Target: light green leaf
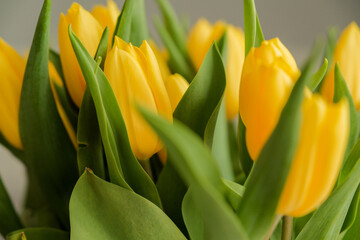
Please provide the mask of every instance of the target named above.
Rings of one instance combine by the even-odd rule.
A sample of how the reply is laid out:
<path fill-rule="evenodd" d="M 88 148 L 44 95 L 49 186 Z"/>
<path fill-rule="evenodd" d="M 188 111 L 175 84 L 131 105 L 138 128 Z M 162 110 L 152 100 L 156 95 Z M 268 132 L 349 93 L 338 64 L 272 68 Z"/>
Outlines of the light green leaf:
<path fill-rule="evenodd" d="M 360 180 L 359 176 L 360 174 L 360 162 L 358 159 L 351 172 L 347 176 L 345 180 L 333 191 L 329 197 L 316 211 L 312 216 L 298 236 L 295 240 L 300 240 L 315 239 L 319 240 L 336 239 L 339 234 L 348 210 L 356 190 L 357 190 Z"/>
<path fill-rule="evenodd" d="M 100 56 L 102 61 L 101 62 L 100 66 L 103 70 L 103 68 L 105 61 L 107 53 L 108 48 L 109 34 L 109 29 L 110 28 L 106 27 L 103 32 L 102 36 L 98 45 L 97 51 L 96 51 L 94 59 L 96 61 Z"/>
<path fill-rule="evenodd" d="M 346 150 L 344 166 L 340 173 L 339 179 L 339 183 L 345 178 L 352 168 L 356 160 L 348 163 L 348 159 L 346 159 L 351 150 L 356 142 L 358 138 L 358 130 L 359 132 L 357 113 L 352 97 L 345 80 L 342 75 L 338 64 L 335 65 L 334 82 L 334 96 L 333 101 L 334 103 L 339 102 L 342 98 L 346 98 L 348 102 L 349 106 L 350 118 L 350 128 L 348 142 Z"/>
<path fill-rule="evenodd" d="M 206 191 L 198 185 L 191 185 L 184 198 L 183 208 L 184 219 L 189 231 L 192 240 L 212 239 L 214 240 L 221 239 L 225 240 L 240 239 L 244 240 L 249 238 L 248 237 L 245 230 L 240 223 L 236 216 L 231 210 L 223 201 L 219 196 L 210 192 Z"/>
<path fill-rule="evenodd" d="M 353 218 L 351 224 L 348 224 L 347 228 L 342 231 L 340 240 L 341 239 L 348 240 L 359 239 L 360 235 L 360 211 L 359 207 L 360 197 L 359 198 L 360 194 L 359 195 L 360 189 L 358 185 L 357 193 L 356 193 L 352 203 L 350 207 L 350 211 L 352 207 L 356 207 L 357 208 L 356 210 L 352 210 L 353 216 Z M 349 217 L 347 216 L 345 220 Z"/>
<path fill-rule="evenodd" d="M 309 89 L 313 92 L 315 91 L 323 79 L 326 73 L 327 73 L 328 65 L 328 61 L 325 57 L 323 64 L 317 72 L 313 75 L 308 84 Z"/>
<path fill-rule="evenodd" d="M 225 180 L 223 180 L 227 189 L 227 198 L 232 207 L 235 211 L 238 209 L 242 198 L 245 190 L 245 187 L 235 182 L 224 179 Z"/>
<path fill-rule="evenodd" d="M 21 229 L 13 232 L 9 234 L 6 238 L 6 240 L 50 240 L 48 239 L 55 240 L 69 240 L 70 236 L 68 232 L 65 232 L 57 229 L 49 228 L 24 228 L 26 229 Z"/>
<path fill-rule="evenodd" d="M 23 226 L 16 212 L 6 189 L 2 181 L 1 176 L 0 178 L 0 228 L 0 232 L 2 236 L 6 236 L 9 233 L 13 231 L 18 229 L 23 228 Z"/>
<path fill-rule="evenodd" d="M 243 4 L 244 10 L 244 21 L 245 43 L 245 56 L 246 56 L 252 47 L 258 47 L 264 39 L 257 13 L 254 0 L 244 0 Z"/>
<path fill-rule="evenodd" d="M 113 44 L 116 35 L 125 41 L 125 42 L 130 43 L 130 42 L 134 45 L 139 47 L 141 45 L 142 41 L 147 39 L 148 37 L 147 25 L 145 9 L 145 4 L 144 0 L 126 0 L 124 4 L 116 25 L 113 38 Z"/>
<path fill-rule="evenodd" d="M 265 238 L 274 222 L 276 215 L 276 209 L 292 163 L 298 141 L 301 116 L 301 106 L 304 95 L 304 90 L 308 80 L 316 58 L 313 57 L 305 70 L 295 85 L 291 93 L 288 101 L 283 109 L 278 122 L 273 132 L 263 148 L 255 165 L 246 183 L 246 189 L 238 211 L 239 216 L 248 232 L 249 236 L 253 239 L 263 239 Z"/>
<path fill-rule="evenodd" d="M 69 27 L 69 34 L 74 50 L 93 99 L 99 124 L 100 131 L 108 165 L 109 174 L 111 182 L 128 189 L 132 189 L 138 193 L 161 207 L 161 203 L 155 185 L 136 159 L 131 149 L 124 121 L 116 98 L 108 80 L 103 72 L 98 66 L 94 60 Z"/>
<path fill-rule="evenodd" d="M 71 198 L 70 205 L 71 239 L 99 239 L 103 240 L 124 239 L 130 240 L 147 239 L 162 239 L 166 240 L 171 239 L 186 239 L 183 235 L 170 219 L 164 213 L 164 212 L 151 202 L 131 191 L 105 181 L 99 178 L 89 171 L 85 171 L 78 181 L 75 187 Z"/>
<path fill-rule="evenodd" d="M 30 171 L 36 178 L 42 190 L 61 223 L 65 228 L 69 227 L 68 218 L 68 203 L 72 189 L 77 178 L 76 153 L 58 113 L 49 80 L 48 63 L 48 44 L 50 24 L 51 0 L 45 0 L 40 14 L 33 41 L 28 59 L 23 82 L 20 105 L 19 116 L 20 134 L 26 156 L 26 163 Z"/>

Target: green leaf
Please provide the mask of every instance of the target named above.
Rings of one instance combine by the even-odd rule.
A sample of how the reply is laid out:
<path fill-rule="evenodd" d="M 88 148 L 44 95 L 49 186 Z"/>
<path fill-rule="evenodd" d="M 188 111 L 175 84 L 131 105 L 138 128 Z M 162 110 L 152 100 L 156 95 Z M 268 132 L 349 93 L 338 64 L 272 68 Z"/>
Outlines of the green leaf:
<path fill-rule="evenodd" d="M 0 179 L 0 228 L 0 232 L 2 236 L 6 236 L 9 233 L 13 231 L 18 229 L 23 228 L 23 226 L 14 208 L 10 198 L 6 189 L 2 181 L 1 176 Z"/>
<path fill-rule="evenodd" d="M 238 121 L 238 134 L 237 132 L 239 150 L 240 154 L 240 161 L 241 167 L 246 176 L 250 176 L 249 175 L 253 166 L 253 161 L 250 156 L 247 149 L 246 142 L 246 128 L 242 120 L 240 115 L 239 114 Z"/>
<path fill-rule="evenodd" d="M 97 176 L 105 180 L 105 170 L 103 154 L 103 149 L 100 132 L 97 115 L 96 114 L 95 106 L 88 87 L 86 87 L 85 91 L 81 105 L 79 114 L 78 127 L 77 137 L 78 147 L 77 155 L 78 167 L 80 175 L 84 172 L 85 168 L 89 168 L 93 170 Z"/>
<path fill-rule="evenodd" d="M 130 43 L 130 42 L 134 45 L 139 47 L 141 45 L 142 41 L 147 39 L 148 37 L 147 24 L 145 12 L 145 4 L 144 0 L 126 0 L 124 4 L 116 25 L 113 38 L 113 44 L 116 35 L 125 41 L 125 42 Z"/>
<path fill-rule="evenodd" d="M 100 66 L 103 69 L 107 53 L 108 48 L 109 36 L 109 29 L 110 28 L 106 27 L 103 32 L 102 36 L 98 45 L 97 51 L 96 51 L 94 59 L 97 60 L 100 56 L 102 60 Z"/>
<path fill-rule="evenodd" d="M 246 56 L 252 47 L 258 47 L 264 39 L 257 13 L 254 0 L 244 0 L 243 4 L 244 10 L 244 21 L 245 43 L 245 56 Z"/>
<path fill-rule="evenodd" d="M 183 211 L 185 222 L 189 230 L 191 239 L 196 240 L 207 239 L 212 240 L 222 239 L 226 240 L 237 239 L 248 239 L 246 232 L 235 215 L 219 196 L 210 192 L 206 191 L 198 185 L 191 185 L 184 198 L 183 207 Z"/>
<path fill-rule="evenodd" d="M 105 181 L 99 178 L 89 171 L 85 171 L 78 181 L 75 187 L 71 198 L 70 205 L 71 239 L 100 239 L 104 240 L 123 239 L 133 240 L 142 239 L 186 239 L 170 219 L 155 205 L 149 201 L 131 191 Z"/>
<path fill-rule="evenodd" d="M 64 127 L 57 110 L 50 84 L 48 68 L 48 43 L 50 24 L 51 0 L 45 0 L 40 14 L 33 41 L 28 59 L 23 82 L 20 105 L 19 116 L 20 134 L 26 154 L 26 162 L 29 169 L 36 178 L 42 190 L 52 207 L 52 210 L 56 212 L 61 223 L 65 228 L 69 227 L 68 218 L 68 203 L 72 189 L 77 178 L 76 153 L 74 148 Z"/>
<path fill-rule="evenodd" d="M 192 130 L 197 132 L 199 136 L 203 137 L 206 126 L 208 123 L 211 116 L 215 110 L 222 97 L 225 87 L 225 71 L 221 61 L 221 57 L 214 44 L 206 56 L 198 73 L 190 85 L 187 91 L 178 105 L 174 113 L 174 117 L 189 126 Z M 157 183 L 157 187 L 163 203 L 164 210 L 185 234 L 186 231 L 182 220 L 181 211 L 181 203 L 187 189 L 173 164 L 171 159 L 165 165 Z M 172 157 L 168 155 L 168 159 Z"/>
<path fill-rule="evenodd" d="M 358 187 L 360 180 L 359 176 L 360 174 L 360 162 L 358 159 L 352 170 L 348 175 L 344 181 L 334 190 L 328 198 L 316 211 L 312 216 L 298 236 L 295 240 L 319 239 L 317 240 L 336 239 L 339 234 L 348 210 L 354 195 Z"/>
<path fill-rule="evenodd" d="M 191 63 L 184 57 L 182 53 L 177 47 L 171 35 L 167 30 L 165 27 L 158 18 L 154 18 L 154 23 L 157 30 L 165 46 L 168 51 L 170 56 L 169 65 L 171 65 L 173 69 L 172 68 L 173 71 L 178 73 L 184 77 L 190 83 L 192 79 L 195 74 L 195 70 Z"/>
<path fill-rule="evenodd" d="M 333 57 L 336 44 L 338 32 L 336 28 L 335 27 L 331 27 L 328 29 L 327 36 L 327 42 L 325 52 L 325 58 L 327 58 L 329 62 L 330 66 L 333 62 Z"/>
<path fill-rule="evenodd" d="M 49 52 L 49 59 L 53 64 L 56 69 L 56 70 L 59 75 L 61 79 L 64 79 L 64 75 L 63 73 L 62 66 L 60 58 L 60 55 L 56 52 L 54 50 L 50 49 Z"/>
<path fill-rule="evenodd" d="M 25 158 L 23 150 L 21 150 L 15 147 L 8 142 L 2 134 L 0 131 L 0 144 L 2 145 L 10 151 L 13 155 L 14 156 L 23 163 L 25 164 Z"/>
<path fill-rule="evenodd" d="M 295 85 L 291 93 L 288 101 L 283 109 L 278 122 L 273 132 L 263 148 L 255 165 L 246 183 L 246 189 L 238 211 L 239 216 L 252 239 L 261 239 L 265 238 L 274 222 L 276 215 L 276 209 L 289 172 L 298 141 L 299 131 L 301 116 L 301 106 L 304 95 L 304 89 L 310 76 L 310 72 L 316 59 L 314 56 L 305 70 Z"/>
<path fill-rule="evenodd" d="M 320 84 L 324 77 L 327 72 L 328 66 L 328 61 L 325 57 L 323 64 L 317 72 L 313 75 L 308 84 L 309 89 L 313 92 L 315 91 Z"/>
<path fill-rule="evenodd" d="M 245 187 L 235 182 L 224 179 L 225 180 L 223 180 L 227 189 L 227 198 L 233 209 L 236 210 L 238 209 L 242 198 L 245 190 Z"/>
<path fill-rule="evenodd" d="M 67 232 L 62 231 L 57 229 L 49 228 L 24 228 L 26 229 L 21 229 L 13 232 L 9 234 L 6 238 L 6 240 L 50 240 L 48 239 L 55 240 L 69 240 L 71 235 Z"/>
<path fill-rule="evenodd" d="M 360 193 L 360 189 L 359 186 L 353 198 L 351 203 L 347 214 L 342 227 L 340 236 L 341 236 L 342 239 L 352 227 L 356 221 L 357 215 L 359 215 L 359 211 Z"/>
<path fill-rule="evenodd" d="M 337 62 L 335 66 L 334 81 L 334 96 L 333 101 L 334 103 L 339 102 L 342 98 L 346 98 L 348 102 L 350 115 L 350 128 L 348 142 L 345 157 L 347 157 L 350 151 L 356 142 L 358 138 L 358 130 L 359 132 L 358 124 L 358 120 L 356 108 L 354 103 L 352 97 L 345 80 L 344 79 L 341 73 L 338 63 Z M 343 168 L 341 171 L 340 176 L 340 181 L 346 177 L 349 172 L 349 169 L 352 169 L 353 166 L 348 166 L 347 168 Z M 346 165 L 347 163 L 347 159 L 344 164 Z"/>
<path fill-rule="evenodd" d="M 353 215 L 351 220 L 352 222 L 345 227 L 347 228 L 343 230 L 340 236 L 344 236 L 340 239 L 349 240 L 358 239 L 360 235 L 360 230 L 359 232 L 360 226 L 360 211 L 359 207 L 360 197 L 359 198 L 360 194 L 359 195 L 360 189 L 358 185 L 358 188 L 350 208 L 349 212 L 352 211 Z M 354 208 L 356 205 L 356 210 L 352 210 L 353 206 Z M 346 223 L 346 219 L 348 219 L 348 215 L 345 220 L 345 224 Z"/>
<path fill-rule="evenodd" d="M 166 28 L 166 29 L 168 33 L 171 37 L 176 47 L 180 52 L 185 59 L 187 59 L 188 55 L 186 45 L 186 33 L 184 29 L 183 25 L 177 16 L 176 12 L 175 11 L 172 7 L 168 0 L 157 0 L 158 5 L 160 8 Z"/>
<path fill-rule="evenodd" d="M 123 118 L 115 96 L 110 84 L 102 70 L 98 66 L 94 60 L 69 27 L 69 34 L 72 44 L 83 74 L 93 99 L 99 124 L 100 131 L 105 151 L 109 171 L 110 181 L 118 185 L 128 189 L 132 189 L 137 193 L 143 196 L 161 207 L 161 203 L 155 185 L 139 163 L 132 152 Z"/>
<path fill-rule="evenodd" d="M 204 137 L 205 144 L 210 148 L 214 157 L 216 161 L 222 177 L 229 180 L 234 180 L 234 173 L 232 167 L 232 162 L 230 150 L 229 145 L 229 139 L 228 134 L 226 113 L 225 108 L 225 104 L 223 100 L 221 100 L 209 120 L 205 130 Z"/>

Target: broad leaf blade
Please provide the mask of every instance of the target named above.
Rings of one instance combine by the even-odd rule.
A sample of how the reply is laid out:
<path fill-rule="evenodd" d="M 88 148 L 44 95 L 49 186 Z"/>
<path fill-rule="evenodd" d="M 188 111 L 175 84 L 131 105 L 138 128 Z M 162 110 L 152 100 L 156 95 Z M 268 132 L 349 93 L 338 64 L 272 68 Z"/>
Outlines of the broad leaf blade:
<path fill-rule="evenodd" d="M 127 189 L 131 189 L 158 205 L 161 206 L 160 200 L 155 185 L 136 159 L 131 149 L 124 121 L 116 98 L 108 80 L 103 72 L 97 65 L 80 41 L 69 27 L 69 35 L 83 74 L 88 86 L 93 99 L 99 123 L 100 132 L 106 155 L 110 178 L 111 181 Z"/>
<path fill-rule="evenodd" d="M 131 191 L 105 181 L 97 177 L 92 173 L 86 171 L 80 178 L 74 189 L 70 203 L 71 239 L 100 239 L 104 240 L 123 239 L 133 240 L 142 239 L 186 239 L 170 219 L 155 205 L 149 201 Z"/>
<path fill-rule="evenodd" d="M 76 152 L 69 138 L 58 113 L 50 85 L 48 69 L 48 43 L 50 24 L 51 0 L 45 0 L 38 22 L 28 60 L 24 77 L 21 96 L 19 117 L 20 133 L 24 148 L 26 152 L 26 162 L 29 169 L 36 178 L 39 183 L 42 190 L 64 227 L 68 227 L 68 203 L 72 189 L 75 183 L 77 177 L 76 160 Z"/>
<path fill-rule="evenodd" d="M 183 209 L 184 218 L 189 230 L 190 235 L 192 240 L 211 239 L 215 240 L 220 239 L 228 240 L 235 239 L 248 239 L 245 231 L 236 216 L 219 196 L 206 191 L 199 186 L 193 184 L 189 189 L 184 198 Z"/>

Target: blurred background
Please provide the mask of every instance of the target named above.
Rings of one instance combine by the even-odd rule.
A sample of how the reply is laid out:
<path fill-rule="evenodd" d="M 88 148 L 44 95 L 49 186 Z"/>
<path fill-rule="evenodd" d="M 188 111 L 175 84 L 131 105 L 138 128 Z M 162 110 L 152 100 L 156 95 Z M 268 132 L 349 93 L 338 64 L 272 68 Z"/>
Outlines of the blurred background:
<path fill-rule="evenodd" d="M 327 29 L 331 26 L 337 26 L 340 31 L 353 20 L 360 24 L 360 0 L 354 0 L 261 0 L 255 0 L 265 38 L 279 37 L 292 53 L 300 66 L 306 58 L 311 49 L 314 39 L 320 35 L 325 36 Z M 35 28 L 38 15 L 44 0 L 14 0 L 10 1 L 0 0 L 0 37 L 12 45 L 22 54 L 26 53 L 29 49 Z M 243 27 L 243 9 L 241 0 L 170 0 L 180 16 L 188 16 L 191 26 L 202 16 L 212 21 L 223 20 L 238 26 Z M 17 210 L 21 209 L 24 190 L 26 185 L 23 165 L 0 145 L 0 174 L 15 204 Z M 50 44 L 54 49 L 58 49 L 57 29 L 60 12 L 66 13 L 72 2 L 71 0 L 53 0 L 52 25 Z M 153 16 L 159 14 L 155 0 L 146 0 L 147 8 L 147 15 L 152 36 L 158 39 L 152 23 Z M 90 11 L 95 4 L 106 4 L 106 0 L 77 0 L 83 7 Z M 124 0 L 115 0 L 121 10 Z"/>

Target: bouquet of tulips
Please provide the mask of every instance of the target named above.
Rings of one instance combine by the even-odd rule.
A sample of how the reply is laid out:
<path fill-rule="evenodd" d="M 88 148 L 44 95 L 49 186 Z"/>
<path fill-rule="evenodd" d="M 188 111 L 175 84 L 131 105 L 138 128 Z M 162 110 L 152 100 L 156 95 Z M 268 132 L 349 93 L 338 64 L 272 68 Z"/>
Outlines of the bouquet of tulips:
<path fill-rule="evenodd" d="M 0 179 L 0 233 L 8 240 L 54 240 L 174 239 L 234 239 L 255 240 L 360 239 L 360 151 L 358 111 L 360 107 L 360 29 L 352 22 L 338 37 L 332 29 L 325 40 L 316 42 L 304 67 L 300 70 L 291 54 L 278 38 L 265 40 L 253 0 L 244 0 L 244 31 L 223 21 L 212 24 L 203 18 L 190 30 L 178 17 L 168 0 L 156 0 L 163 16 L 154 20 L 165 49 L 160 49 L 149 37 L 145 13 L 145 0 L 126 0 L 121 10 L 110 0 L 107 6 L 97 6 L 90 12 L 74 2 L 66 14 L 61 14 L 58 29 L 59 53 L 49 47 L 51 0 L 44 0 L 29 55 L 25 59 L 0 38 L 0 142 L 22 162 L 27 170 L 28 187 L 23 213 L 16 212 L 5 188 Z"/>

